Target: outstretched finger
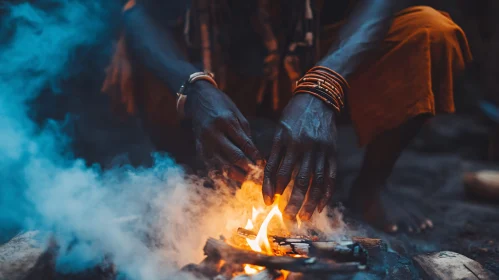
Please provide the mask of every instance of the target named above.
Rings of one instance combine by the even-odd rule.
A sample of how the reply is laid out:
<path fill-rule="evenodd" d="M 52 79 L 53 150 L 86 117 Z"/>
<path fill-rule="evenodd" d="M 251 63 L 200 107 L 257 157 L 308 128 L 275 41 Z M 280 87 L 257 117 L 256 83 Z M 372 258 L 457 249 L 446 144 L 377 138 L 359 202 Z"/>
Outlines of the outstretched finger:
<path fill-rule="evenodd" d="M 251 131 L 249 122 L 246 119 L 239 111 L 238 116 L 238 122 L 245 133 L 251 138 Z"/>
<path fill-rule="evenodd" d="M 321 199 L 324 188 L 324 175 L 326 162 L 325 161 L 325 153 L 319 152 L 316 156 L 317 158 L 315 166 L 315 172 L 313 176 L 312 182 L 307 195 L 303 206 L 299 213 L 299 218 L 303 221 L 309 220 L 317 207 Z"/>
<path fill-rule="evenodd" d="M 214 156 L 218 163 L 218 167 L 221 172 L 222 170 L 222 175 L 225 177 L 240 183 L 243 183 L 245 180 L 245 174 L 233 166 L 228 162 L 218 155 Z"/>
<path fill-rule="evenodd" d="M 274 136 L 272 148 L 270 156 L 265 166 L 264 171 L 264 177 L 262 190 L 265 204 L 270 205 L 273 203 L 275 193 L 276 181 L 276 174 L 281 161 L 282 145 L 282 131 L 279 129 Z"/>
<path fill-rule="evenodd" d="M 228 130 L 228 135 L 235 145 L 240 148 L 244 155 L 250 159 L 255 163 L 262 159 L 260 153 L 256 147 L 251 139 L 249 134 L 243 130 L 243 127 L 238 123 L 237 123 L 230 126 Z"/>
<path fill-rule="evenodd" d="M 252 171 L 251 167 L 253 163 L 249 160 L 243 152 L 226 137 L 220 137 L 218 140 L 220 149 L 222 153 L 224 159 L 230 163 L 231 165 L 236 166 L 246 172 Z"/>
<path fill-rule="evenodd" d="M 285 155 L 282 161 L 277 173 L 276 184 L 276 194 L 281 195 L 289 183 L 297 160 L 298 155 L 297 154 L 297 150 L 294 145 L 291 145 L 286 148 Z"/>
<path fill-rule="evenodd" d="M 337 169 L 336 156 L 334 155 L 328 157 L 327 163 L 326 176 L 324 182 L 325 180 L 325 186 L 323 194 L 323 197 L 319 203 L 318 208 L 319 213 L 323 211 L 324 208 L 329 202 L 332 197 L 333 193 L 336 183 L 336 167 Z"/>
<path fill-rule="evenodd" d="M 204 161 L 213 157 L 213 152 L 204 148 L 202 142 L 198 139 L 196 139 L 196 151 L 198 158 Z"/>
<path fill-rule="evenodd" d="M 301 164 L 300 169 L 295 179 L 293 189 L 288 203 L 285 209 L 285 215 L 292 219 L 298 214 L 302 205 L 305 200 L 311 177 L 310 175 L 312 170 L 312 152 L 308 151 L 304 156 Z"/>

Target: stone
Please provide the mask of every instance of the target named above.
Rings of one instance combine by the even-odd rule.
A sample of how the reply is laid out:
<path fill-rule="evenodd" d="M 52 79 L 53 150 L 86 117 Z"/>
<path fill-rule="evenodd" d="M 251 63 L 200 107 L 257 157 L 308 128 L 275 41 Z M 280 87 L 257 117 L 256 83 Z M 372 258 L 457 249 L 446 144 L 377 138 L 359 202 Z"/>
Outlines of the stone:
<path fill-rule="evenodd" d="M 6 279 L 13 280 L 24 279 L 35 265 L 45 250 L 36 238 L 40 233 L 37 231 L 29 231 L 22 234 L 17 235 L 8 242 L 0 246 L 0 279 Z"/>
<path fill-rule="evenodd" d="M 482 265 L 475 261 L 460 254 L 449 251 L 442 251 L 440 252 L 423 254 L 413 257 L 416 266 L 419 270 L 420 275 L 423 279 L 440 280 L 469 279 L 486 280 L 499 279 L 496 275 L 484 268 Z"/>

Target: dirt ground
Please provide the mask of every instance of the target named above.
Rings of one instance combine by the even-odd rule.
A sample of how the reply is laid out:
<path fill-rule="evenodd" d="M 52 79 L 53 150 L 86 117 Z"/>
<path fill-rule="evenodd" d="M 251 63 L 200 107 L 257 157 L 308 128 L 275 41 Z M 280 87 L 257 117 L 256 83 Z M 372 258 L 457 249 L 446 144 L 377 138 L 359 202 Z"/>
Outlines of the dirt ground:
<path fill-rule="evenodd" d="M 453 115 L 435 118 L 422 132 L 399 160 L 390 179 L 389 188 L 400 195 L 401 201 L 409 197 L 420 202 L 435 224 L 434 229 L 418 234 L 409 234 L 388 235 L 372 229 L 361 223 L 360 227 L 367 230 L 369 237 L 379 237 L 387 241 L 393 250 L 408 258 L 421 253 L 447 250 L 457 252 L 475 260 L 499 276 L 499 204 L 475 199 L 465 193 L 462 178 L 465 172 L 483 169 L 499 170 L 499 165 L 479 160 L 485 157 L 487 142 L 487 128 L 484 123 L 471 117 Z M 340 187 L 343 192 L 351 185 L 359 169 L 362 158 L 362 150 L 356 147 L 354 130 L 350 127 L 343 127 L 339 133 L 339 175 Z"/>

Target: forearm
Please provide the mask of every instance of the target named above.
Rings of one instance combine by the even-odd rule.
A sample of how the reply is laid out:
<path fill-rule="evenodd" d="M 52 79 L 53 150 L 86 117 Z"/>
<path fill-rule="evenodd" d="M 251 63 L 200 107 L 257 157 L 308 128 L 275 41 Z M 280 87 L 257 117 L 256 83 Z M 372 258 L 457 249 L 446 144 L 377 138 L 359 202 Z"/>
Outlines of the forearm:
<path fill-rule="evenodd" d="M 391 25 L 394 14 L 403 9 L 416 4 L 414 0 L 363 0 L 357 6 L 347 22 L 341 29 L 339 37 L 331 48 L 329 52 L 317 65 L 324 66 L 334 70 L 347 79 L 357 68 L 370 52 L 377 48 L 386 35 Z"/>
<path fill-rule="evenodd" d="M 138 5 L 125 12 L 125 26 L 127 42 L 137 58 L 170 88 L 174 94 L 188 78 L 190 74 L 200 70 L 188 62 L 176 45 L 170 30 L 163 28 L 150 17 L 142 6 Z"/>

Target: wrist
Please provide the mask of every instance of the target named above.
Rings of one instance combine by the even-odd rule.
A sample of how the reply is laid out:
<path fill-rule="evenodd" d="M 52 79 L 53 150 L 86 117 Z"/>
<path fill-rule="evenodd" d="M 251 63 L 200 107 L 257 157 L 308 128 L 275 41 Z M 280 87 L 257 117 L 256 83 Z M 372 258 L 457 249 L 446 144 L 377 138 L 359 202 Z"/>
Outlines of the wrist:
<path fill-rule="evenodd" d="M 176 105 L 177 113 L 180 119 L 186 118 L 190 118 L 192 115 L 192 105 L 196 102 L 192 102 L 192 99 L 195 99 L 204 89 L 208 87 L 212 87 L 217 88 L 217 84 L 213 78 L 213 74 L 206 72 L 197 72 L 190 75 L 189 79 L 182 85 L 177 93 L 177 100 Z"/>
<path fill-rule="evenodd" d="M 345 92 L 349 87 L 348 83 L 341 75 L 329 68 L 321 66 L 315 66 L 308 71 L 301 79 L 296 82 L 296 86 L 293 94 L 299 94 L 306 93 L 319 99 L 329 106 L 333 108 L 336 113 L 340 114 L 344 106 L 344 100 Z"/>
<path fill-rule="evenodd" d="M 294 100 L 297 102 L 301 102 L 305 104 L 310 104 L 315 108 L 319 108 L 330 111 L 334 112 L 335 110 L 320 98 L 314 95 L 306 93 L 297 93 L 293 96 L 292 100 Z"/>
<path fill-rule="evenodd" d="M 300 108 L 304 111 L 311 107 L 313 111 L 319 113 L 322 117 L 320 118 L 331 118 L 334 125 L 335 124 L 337 115 L 337 111 L 319 98 L 313 95 L 305 93 L 298 93 L 292 97 L 291 102 L 297 103 Z"/>
<path fill-rule="evenodd" d="M 186 96 L 187 96 L 184 107 L 184 118 L 191 118 L 195 109 L 196 104 L 198 104 L 197 100 L 200 98 L 198 97 L 215 92 L 218 92 L 217 88 L 211 83 L 207 81 L 203 80 L 198 80 L 191 84 L 186 92 Z"/>

